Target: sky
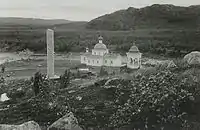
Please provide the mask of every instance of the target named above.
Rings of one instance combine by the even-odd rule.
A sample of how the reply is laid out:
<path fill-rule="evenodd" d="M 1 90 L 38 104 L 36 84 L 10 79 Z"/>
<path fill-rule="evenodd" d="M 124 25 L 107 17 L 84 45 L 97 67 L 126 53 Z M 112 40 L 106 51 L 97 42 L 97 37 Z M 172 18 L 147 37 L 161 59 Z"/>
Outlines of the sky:
<path fill-rule="evenodd" d="M 0 0 L 0 17 L 23 17 L 32 18 L 53 19 L 65 19 L 75 21 L 88 21 L 92 19 L 108 13 L 111 13 L 118 10 L 123 9 L 127 9 L 128 7 L 132 7 L 139 8 L 147 6 L 154 4 L 172 4 L 176 5 L 181 6 L 200 5 L 200 0 Z"/>

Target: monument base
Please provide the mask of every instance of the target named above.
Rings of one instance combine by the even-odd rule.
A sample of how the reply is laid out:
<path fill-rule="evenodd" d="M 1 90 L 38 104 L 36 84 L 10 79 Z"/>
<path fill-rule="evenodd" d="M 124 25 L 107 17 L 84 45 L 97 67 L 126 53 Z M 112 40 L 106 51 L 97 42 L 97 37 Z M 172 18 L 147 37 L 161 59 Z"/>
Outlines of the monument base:
<path fill-rule="evenodd" d="M 51 77 L 48 78 L 51 80 L 55 80 L 60 79 L 60 76 L 55 75 Z"/>

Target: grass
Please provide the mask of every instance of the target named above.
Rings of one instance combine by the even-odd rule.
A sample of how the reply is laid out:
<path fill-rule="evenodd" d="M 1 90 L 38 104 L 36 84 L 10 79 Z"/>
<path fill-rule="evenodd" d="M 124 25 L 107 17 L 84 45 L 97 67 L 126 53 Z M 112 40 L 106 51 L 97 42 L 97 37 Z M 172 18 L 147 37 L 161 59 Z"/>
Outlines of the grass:
<path fill-rule="evenodd" d="M 6 72 L 5 75 L 9 75 L 13 78 L 23 78 L 27 77 L 27 78 L 32 76 L 38 71 L 43 72 L 41 73 L 46 73 L 47 71 L 47 63 L 46 56 L 38 56 L 40 57 L 35 57 L 35 59 L 29 60 L 15 61 L 7 63 L 5 63 L 6 68 Z M 55 59 L 55 74 L 58 75 L 62 75 L 65 70 L 81 64 L 79 60 L 77 60 L 76 56 L 72 57 L 76 60 L 71 60 L 63 58 L 63 54 L 62 56 L 56 56 Z"/>

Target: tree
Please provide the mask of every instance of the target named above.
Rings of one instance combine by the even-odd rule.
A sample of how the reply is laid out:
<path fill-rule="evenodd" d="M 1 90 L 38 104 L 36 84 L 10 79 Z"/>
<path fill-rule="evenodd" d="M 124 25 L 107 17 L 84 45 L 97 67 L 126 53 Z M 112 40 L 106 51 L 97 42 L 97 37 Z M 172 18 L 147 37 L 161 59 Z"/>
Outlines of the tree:
<path fill-rule="evenodd" d="M 99 76 L 100 74 L 100 76 L 104 76 L 108 75 L 108 73 L 105 69 L 103 65 L 100 70 Z"/>
<path fill-rule="evenodd" d="M 69 85 L 70 81 L 71 74 L 70 70 L 66 70 L 64 74 L 64 75 L 61 76 L 61 88 L 65 88 Z"/>

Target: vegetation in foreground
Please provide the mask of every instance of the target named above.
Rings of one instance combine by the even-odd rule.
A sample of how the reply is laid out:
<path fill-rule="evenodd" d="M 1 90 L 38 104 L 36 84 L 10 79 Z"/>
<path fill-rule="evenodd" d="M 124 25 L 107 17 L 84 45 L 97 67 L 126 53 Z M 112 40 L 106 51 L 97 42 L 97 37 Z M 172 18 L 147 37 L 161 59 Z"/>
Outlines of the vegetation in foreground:
<path fill-rule="evenodd" d="M 118 128 L 125 127 L 128 129 L 136 128 L 145 129 L 159 129 L 161 128 L 169 130 L 174 129 L 187 129 L 192 130 L 191 125 L 200 122 L 199 115 L 199 91 L 200 93 L 199 84 L 200 75 L 199 77 L 200 68 L 196 67 L 182 67 L 184 66 L 172 69 L 157 69 L 157 71 L 149 73 L 137 73 L 137 75 L 133 76 L 131 80 L 125 79 L 117 79 L 119 80 L 105 78 L 89 86 L 78 86 L 70 84 L 69 80 L 75 79 L 76 75 L 71 76 L 69 71 L 66 71 L 60 80 L 56 81 L 47 80 L 45 75 L 38 73 L 30 80 L 20 80 L 1 83 L 1 87 L 0 88 L 2 93 L 6 92 L 11 99 L 12 100 L 0 104 L 0 123 L 18 124 L 30 120 L 34 120 L 42 126 L 48 126 L 71 110 L 78 119 L 81 126 L 86 129 L 91 128 Z"/>

